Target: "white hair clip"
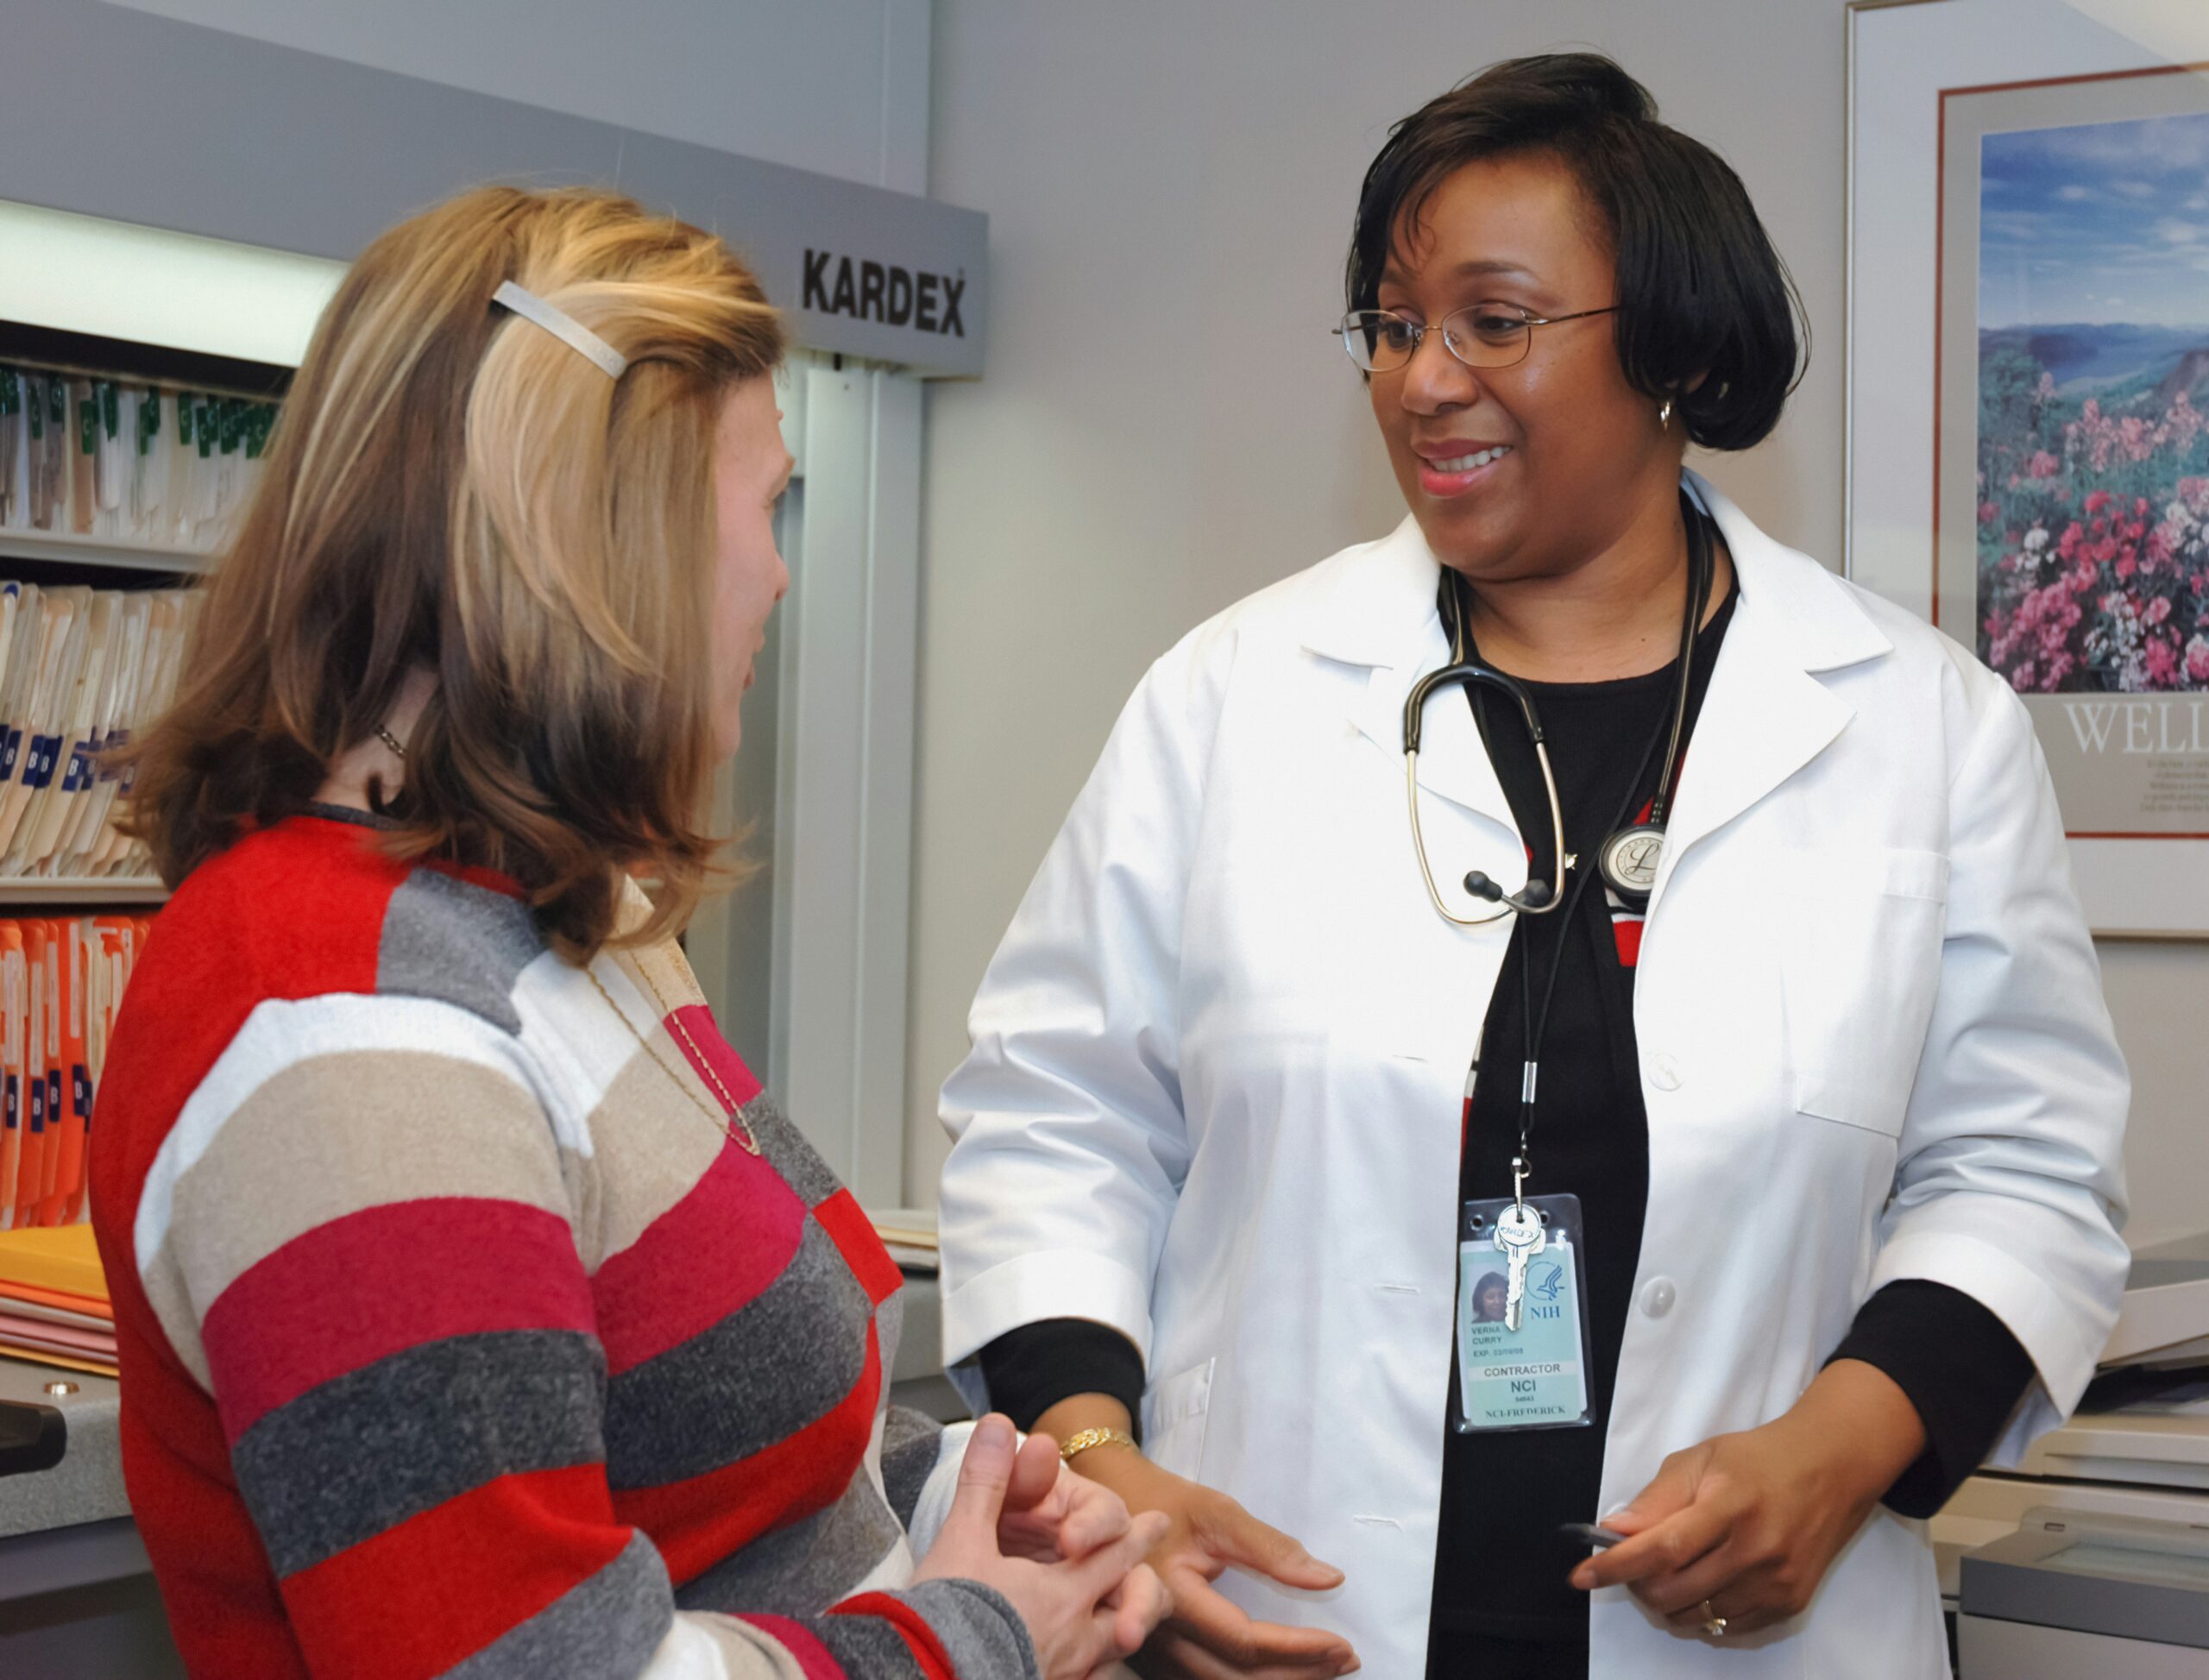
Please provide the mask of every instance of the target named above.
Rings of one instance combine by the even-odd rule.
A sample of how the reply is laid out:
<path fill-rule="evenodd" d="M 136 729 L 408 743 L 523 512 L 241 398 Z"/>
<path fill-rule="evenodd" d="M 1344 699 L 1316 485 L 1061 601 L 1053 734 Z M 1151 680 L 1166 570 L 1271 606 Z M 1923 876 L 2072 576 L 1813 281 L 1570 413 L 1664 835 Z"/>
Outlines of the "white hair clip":
<path fill-rule="evenodd" d="M 509 280 L 497 287 L 491 299 L 557 337 L 591 361 L 610 378 L 618 381 L 626 368 L 628 361 L 606 341 L 570 316 Z"/>

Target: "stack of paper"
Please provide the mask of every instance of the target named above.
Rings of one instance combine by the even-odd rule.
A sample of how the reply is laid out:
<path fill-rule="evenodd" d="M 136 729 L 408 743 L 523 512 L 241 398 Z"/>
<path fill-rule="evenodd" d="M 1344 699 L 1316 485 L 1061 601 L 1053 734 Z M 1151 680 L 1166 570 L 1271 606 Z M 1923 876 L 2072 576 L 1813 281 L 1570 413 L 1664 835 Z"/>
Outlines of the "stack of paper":
<path fill-rule="evenodd" d="M 935 1215 L 928 1210 L 893 1209 L 875 1211 L 871 1217 L 876 1233 L 901 1268 L 909 1274 L 934 1275 L 939 1268 L 939 1249 Z"/>
<path fill-rule="evenodd" d="M 101 758 L 167 708 L 175 694 L 185 645 L 202 599 L 196 592 L 173 590 L 117 591 L 0 582 L 0 878 L 146 879 L 150 867 L 143 846 L 117 835 L 110 821 L 118 795 L 128 791 L 128 776 Z"/>
<path fill-rule="evenodd" d="M 62 1229 L 0 1233 L 0 1355 L 112 1377 L 117 1374 L 112 1306 L 90 1226 L 79 1225 Z"/>
<path fill-rule="evenodd" d="M 68 1225 L 85 1219 L 86 1155 L 98 1089 L 116 1012 L 131 972 L 151 934 L 151 921 L 116 914 L 77 918 L 0 920 L 0 1230 Z"/>
<path fill-rule="evenodd" d="M 0 365 L 0 529 L 56 532 L 198 552 L 218 549 L 255 488 L 278 410 L 274 403 L 30 367 Z"/>

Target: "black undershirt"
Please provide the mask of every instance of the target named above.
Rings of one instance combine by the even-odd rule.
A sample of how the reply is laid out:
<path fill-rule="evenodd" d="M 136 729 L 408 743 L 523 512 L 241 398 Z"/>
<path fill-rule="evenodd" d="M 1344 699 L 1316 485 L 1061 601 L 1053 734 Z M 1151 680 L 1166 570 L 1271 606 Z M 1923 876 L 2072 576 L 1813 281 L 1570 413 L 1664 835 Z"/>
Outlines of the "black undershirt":
<path fill-rule="evenodd" d="M 1582 1428 L 1446 1435 L 1433 1613 L 1435 1651 L 1482 1652 L 1480 1635 L 1564 1643 L 1586 1639 L 1587 1601 L 1565 1579 L 1587 1551 L 1558 1532 L 1561 1523 L 1595 1520 L 1607 1422 L 1638 1262 L 1648 1183 L 1647 1124 L 1632 1021 L 1633 969 L 1621 961 L 1611 905 L 1592 866 L 1597 845 L 1624 809 L 1634 815 L 1658 785 L 1664 741 L 1648 751 L 1656 731 L 1668 728 L 1677 682 L 1677 660 L 1646 676 L 1594 684 L 1529 683 L 1545 728 L 1569 848 L 1589 876 L 1566 909 L 1518 919 L 1490 999 L 1482 1039 L 1483 1076 L 1476 1085 L 1460 1172 L 1464 1199 L 1508 1196 L 1520 1143 L 1521 1063 L 1527 1041 L 1526 999 L 1529 953 L 1536 1011 L 1556 966 L 1540 1052 L 1539 1098 L 1529 1147 L 1532 1193 L 1576 1193 L 1581 1200 L 1589 1319 L 1584 1359 L 1594 1421 Z M 1530 736 L 1509 708 L 1470 689 L 1492 763 L 1542 878 L 1555 880 L 1545 790 Z M 1692 732 L 1737 598 L 1730 593 L 1697 638 L 1684 729 L 1683 780 L 1693 775 Z M 1494 1520 L 1504 1510 L 1526 1513 L 1507 1526 Z M 1453 1373 L 1449 1416 L 1457 1410 Z"/>
<path fill-rule="evenodd" d="M 1595 1520 L 1606 1427 L 1638 1260 L 1647 1193 L 1648 1134 L 1632 1015 L 1633 973 L 1600 878 L 1591 878 L 1569 910 L 1518 921 L 1491 998 L 1460 1186 L 1468 1200 L 1509 1194 L 1520 1117 L 1518 1065 L 1525 1049 L 1524 967 L 1531 940 L 1537 1010 L 1553 962 L 1561 961 L 1542 1042 L 1531 1193 L 1575 1192 L 1583 1211 L 1592 1423 L 1585 1428 L 1459 1435 L 1438 1419 L 1445 1442 L 1429 1675 L 1448 1680 L 1538 1648 L 1556 1657 L 1545 1677 L 1568 1677 L 1584 1664 L 1588 1601 L 1565 1581 L 1585 1551 L 1558 1534 L 1559 1524 Z M 1864 1306 L 1835 1357 L 1860 1358 L 1887 1373 L 1911 1400 L 1928 1431 L 1928 1450 L 1891 1488 L 1885 1502 L 1904 1516 L 1929 1516 L 1979 1463 L 2032 1377 L 2030 1358 L 1994 1314 L 1963 1293 L 1929 1281 L 1891 1284 Z M 1617 815 L 1636 764 L 1647 761 L 1631 804 L 1638 811 L 1656 786 L 1665 741 L 1647 751 L 1676 692 L 1677 662 L 1645 676 L 1593 684 L 1529 684 L 1542 717 L 1570 849 L 1590 868 L 1596 843 Z M 994 1340 L 979 1356 L 993 1405 L 1025 1429 L 1058 1401 L 1085 1392 L 1110 1394 L 1138 1417 L 1143 1372 L 1136 1348 L 1115 1330 L 1084 1320 L 1053 1318 L 1023 1326 Z M 1529 738 L 1507 702 L 1483 703 L 1471 689 L 1492 761 L 1522 834 L 1534 838 L 1535 870 L 1551 880 L 1546 796 Z M 1690 734 L 1738 597 L 1730 594 L 1697 637 L 1686 728 Z M 1507 1545 L 1494 1518 L 1514 1513 Z M 1686 752 L 1680 780 L 1693 777 L 1692 752 Z"/>

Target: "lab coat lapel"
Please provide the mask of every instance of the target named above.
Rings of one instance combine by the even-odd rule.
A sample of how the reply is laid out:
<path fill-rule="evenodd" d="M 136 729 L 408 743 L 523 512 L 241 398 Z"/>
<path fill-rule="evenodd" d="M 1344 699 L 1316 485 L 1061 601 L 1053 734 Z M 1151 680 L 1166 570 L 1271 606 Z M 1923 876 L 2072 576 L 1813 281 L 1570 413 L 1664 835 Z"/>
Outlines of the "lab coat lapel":
<path fill-rule="evenodd" d="M 1421 788 L 1516 834 L 1515 822 L 1476 723 L 1463 688 L 1455 685 L 1434 689 L 1427 703 L 1416 774 Z M 1361 732 L 1400 764 L 1405 704 L 1417 677 L 1447 663 L 1448 645 L 1438 626 L 1430 646 L 1409 656 L 1407 664 L 1374 669 L 1354 714 Z"/>
<path fill-rule="evenodd" d="M 1818 676 L 1892 651 L 1845 583 L 1819 566 L 1772 540 L 1701 476 L 1690 472 L 1683 481 L 1717 520 L 1733 561 L 1741 592 L 1686 756 L 1652 904 L 1683 855 L 1781 786 L 1835 739 L 1853 715 L 1852 708 L 1820 681 Z M 1450 648 L 1434 602 L 1440 569 L 1413 520 L 1407 519 L 1389 538 L 1347 557 L 1333 588 L 1318 593 L 1303 644 L 1320 657 L 1369 669 L 1350 709 L 1356 729 L 1394 760 L 1400 760 L 1404 702 L 1418 676 L 1446 663 Z M 1434 694 L 1427 710 L 1417 773 L 1421 788 L 1518 836 L 1518 829 L 1461 689 Z"/>
<path fill-rule="evenodd" d="M 1853 708 L 1819 680 L 1818 676 L 1892 651 L 1841 580 L 1774 542 L 1696 474 L 1683 478 L 1715 518 L 1732 557 L 1740 593 L 1686 752 L 1652 906 L 1690 851 L 1780 787 L 1836 739 L 1855 714 Z"/>
<path fill-rule="evenodd" d="M 1753 595 L 1745 588 L 1725 639 L 1683 763 L 1652 903 L 1662 896 L 1665 881 L 1690 849 L 1778 789 L 1836 739 L 1853 715 L 1853 709 L 1787 657 Z"/>
<path fill-rule="evenodd" d="M 1390 537 L 1350 557 L 1332 589 L 1322 592 L 1302 638 L 1307 651 L 1341 664 L 1367 667 L 1367 678 L 1352 700 L 1350 718 L 1360 733 L 1399 765 L 1402 758 L 1404 708 L 1411 689 L 1421 676 L 1448 663 L 1451 648 L 1436 606 L 1440 567 L 1409 518 Z M 1516 826 L 1461 687 L 1436 690 L 1427 706 L 1416 774 L 1422 788 L 1516 834 Z"/>

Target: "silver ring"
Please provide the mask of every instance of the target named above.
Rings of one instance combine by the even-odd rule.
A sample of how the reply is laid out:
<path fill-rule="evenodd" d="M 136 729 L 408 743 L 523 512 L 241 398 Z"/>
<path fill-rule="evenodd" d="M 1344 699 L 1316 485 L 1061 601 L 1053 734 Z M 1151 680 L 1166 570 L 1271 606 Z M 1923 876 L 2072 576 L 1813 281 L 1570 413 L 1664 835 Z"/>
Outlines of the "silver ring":
<path fill-rule="evenodd" d="M 1710 1600 L 1705 1599 L 1701 1607 L 1703 1617 L 1703 1631 L 1712 1638 L 1722 1638 L 1728 1633 L 1728 1624 L 1727 1618 L 1716 1613 Z"/>

